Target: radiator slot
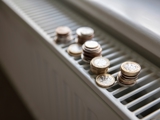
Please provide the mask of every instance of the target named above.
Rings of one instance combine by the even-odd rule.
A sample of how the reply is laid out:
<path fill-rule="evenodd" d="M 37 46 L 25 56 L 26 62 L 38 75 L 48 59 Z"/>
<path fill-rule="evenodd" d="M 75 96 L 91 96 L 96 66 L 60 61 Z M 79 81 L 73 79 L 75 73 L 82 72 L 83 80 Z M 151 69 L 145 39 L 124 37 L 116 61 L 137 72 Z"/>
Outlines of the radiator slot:
<path fill-rule="evenodd" d="M 107 89 L 110 93 L 111 92 L 117 89 L 121 88 L 122 87 L 118 84 L 114 85 L 114 86 Z"/>
<path fill-rule="evenodd" d="M 148 93 L 149 92 L 153 91 L 154 89 L 158 88 L 158 85 L 156 83 L 152 85 L 147 88 L 145 88 L 141 90 L 137 91 L 139 92 L 130 97 L 128 97 L 120 102 L 122 102 L 122 104 L 126 104 L 133 101 L 134 100 Z M 117 95 L 116 97 L 118 98 Z M 134 92 L 134 91 L 133 90 L 133 92 Z M 126 94 L 127 94 L 127 93 L 126 92 Z"/>
<path fill-rule="evenodd" d="M 158 110 L 159 110 L 160 106 L 160 102 L 158 102 L 158 103 L 151 107 L 149 108 L 151 109 L 148 109 L 145 111 L 137 115 L 136 116 L 141 119 L 154 112 Z"/>
<path fill-rule="evenodd" d="M 158 93 L 156 93 L 154 94 L 148 98 L 138 103 L 137 106 L 133 106 L 129 108 L 128 109 L 132 111 L 134 111 L 143 106 L 159 98 L 160 96 L 160 94 Z"/>
<path fill-rule="evenodd" d="M 150 83 L 151 81 L 154 80 L 155 78 L 151 77 L 146 80 L 146 81 L 144 81 L 132 87 L 129 88 L 127 89 L 122 91 L 122 92 L 119 92 L 119 93 L 114 95 L 116 98 L 118 98 L 145 85 L 145 84 Z M 148 81 L 147 81 L 148 80 Z"/>

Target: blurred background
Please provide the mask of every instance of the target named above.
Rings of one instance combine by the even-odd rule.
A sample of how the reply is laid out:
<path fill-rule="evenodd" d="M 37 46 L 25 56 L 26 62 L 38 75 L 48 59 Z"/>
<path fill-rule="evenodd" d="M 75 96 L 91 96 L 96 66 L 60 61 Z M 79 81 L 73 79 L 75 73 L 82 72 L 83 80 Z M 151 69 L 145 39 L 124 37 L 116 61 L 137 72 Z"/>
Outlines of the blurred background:
<path fill-rule="evenodd" d="M 10 80 L 5 72 L 2 67 L 1 65 L 0 68 L 0 97 L 1 95 L 0 100 L 0 119 L 3 120 L 23 120 L 21 119 L 26 120 L 34 120 L 34 118 L 30 112 L 26 107 L 24 103 L 11 83 Z"/>

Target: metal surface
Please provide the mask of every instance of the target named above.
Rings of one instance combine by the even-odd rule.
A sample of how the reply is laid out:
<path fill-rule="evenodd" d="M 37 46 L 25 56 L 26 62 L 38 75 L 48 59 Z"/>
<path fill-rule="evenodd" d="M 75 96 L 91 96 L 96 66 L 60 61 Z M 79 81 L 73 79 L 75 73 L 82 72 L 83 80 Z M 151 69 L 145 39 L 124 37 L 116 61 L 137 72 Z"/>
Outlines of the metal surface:
<path fill-rule="evenodd" d="M 33 64 L 36 75 L 32 74 L 35 77 L 35 81 L 33 81 L 31 83 L 24 80 L 24 83 L 27 83 L 19 87 L 23 90 L 24 85 L 26 90 L 25 92 L 28 96 L 26 101 L 31 101 L 30 105 L 35 105 L 39 106 L 41 111 L 39 113 L 35 113 L 38 116 L 43 116 L 43 114 L 39 114 L 44 112 L 45 116 L 47 119 L 58 117 L 72 119 L 76 118 L 77 116 L 85 117 L 87 119 L 86 115 L 88 115 L 88 120 L 99 119 L 105 117 L 100 115 L 104 115 L 105 113 L 103 110 L 107 109 L 106 113 L 111 113 L 107 115 L 111 115 L 107 117 L 115 117 L 115 119 L 141 119 L 142 118 L 147 120 L 156 116 L 160 113 L 159 98 L 160 97 L 160 76 L 159 76 L 159 69 L 140 56 L 116 40 L 114 38 L 73 12 L 66 7 L 55 1 L 31 1 L 31 0 L 23 1 L 23 0 L 4 0 L 4 2 L 11 8 L 44 39 L 40 40 L 44 45 L 42 46 L 49 48 L 49 50 L 43 53 L 43 49 L 38 47 L 38 42 L 34 43 L 36 47 L 31 48 L 34 52 L 28 53 L 33 59 L 30 61 Z M 65 44 L 58 45 L 53 42 L 53 38 L 55 36 L 54 31 L 56 27 L 64 25 L 69 27 L 74 31 L 73 34 L 75 35 L 75 32 L 77 28 L 84 26 L 92 27 L 95 30 L 95 38 L 93 39 L 98 42 L 103 48 L 102 55 L 111 61 L 111 65 L 109 69 L 109 73 L 116 77 L 122 62 L 124 61 L 133 60 L 141 64 L 142 70 L 136 85 L 130 88 L 122 87 L 117 84 L 107 89 L 98 87 L 95 82 L 95 77 L 97 76 L 89 72 L 89 65 L 83 62 L 80 57 L 72 57 L 67 53 L 67 48 L 70 44 Z M 73 108 L 72 110 L 75 112 L 75 114 L 68 114 L 65 114 L 65 116 L 60 116 L 60 113 L 55 112 L 56 109 L 61 110 L 65 108 L 66 111 L 68 111 L 69 107 L 65 107 L 67 104 L 72 105 Z M 102 103 L 95 104 L 95 108 L 93 104 L 89 103 L 90 101 L 89 97 L 85 98 L 88 95 L 94 94 L 92 93 L 85 93 L 83 90 L 85 88 L 86 90 L 91 89 L 97 97 L 91 99 L 95 99 L 95 101 L 93 100 L 93 103 L 96 103 L 96 100 Z M 29 85 L 33 85 L 32 87 L 38 83 L 39 78 L 41 83 L 37 88 L 33 95 L 32 90 L 30 90 L 30 93 L 26 93 L 30 89 Z M 74 82 L 71 77 L 73 77 L 75 81 L 80 81 L 86 84 L 77 88 L 74 87 Z M 59 59 L 56 58 L 57 55 L 61 60 L 60 67 L 66 66 L 63 68 L 58 68 L 58 65 L 52 62 L 52 59 L 56 59 L 55 61 L 58 63 Z M 102 110 L 104 114 L 99 111 L 96 113 L 95 111 L 100 110 L 100 106 L 103 108 L 104 102 L 105 102 L 106 106 L 109 105 L 110 108 L 105 108 Z M 68 76 L 67 78 L 71 78 L 65 82 L 65 76 L 62 77 L 60 73 L 63 73 L 63 75 L 67 75 L 66 72 L 68 71 L 69 74 L 71 74 L 71 77 Z M 83 93 L 79 99 L 79 95 L 75 94 L 74 90 L 78 93 Z M 57 103 L 57 107 L 55 109 L 53 101 Z M 38 52 L 34 50 L 37 46 L 39 49 Z M 64 98 L 67 98 L 67 104 L 65 104 Z M 31 107 L 32 110 L 36 110 L 36 107 Z M 83 111 L 88 110 L 87 113 L 83 114 Z M 41 95 L 38 91 L 42 91 L 43 95 Z M 50 94 L 58 90 L 58 93 Z M 52 79 L 55 79 L 55 84 L 53 83 Z M 38 97 L 41 100 L 37 103 Z M 54 98 L 54 95 L 60 97 Z M 17 80 L 16 84 L 20 84 Z M 24 77 L 27 73 L 24 72 Z M 87 108 L 83 106 L 90 106 Z M 68 84 L 67 81 L 71 81 Z M 57 85 L 61 87 L 59 89 Z M 68 95 L 66 97 L 62 95 Z M 59 75 L 57 78 L 56 74 Z M 71 100 L 75 101 L 72 103 Z M 58 79 L 62 80 L 62 81 L 57 80 Z M 32 97 L 30 98 L 30 94 Z M 61 102 L 63 105 L 61 106 Z M 71 116 L 67 116 L 68 114 Z M 33 66 L 31 65 L 30 68 Z M 54 115 L 52 114 L 53 111 Z M 76 75 L 73 74 L 76 73 Z"/>

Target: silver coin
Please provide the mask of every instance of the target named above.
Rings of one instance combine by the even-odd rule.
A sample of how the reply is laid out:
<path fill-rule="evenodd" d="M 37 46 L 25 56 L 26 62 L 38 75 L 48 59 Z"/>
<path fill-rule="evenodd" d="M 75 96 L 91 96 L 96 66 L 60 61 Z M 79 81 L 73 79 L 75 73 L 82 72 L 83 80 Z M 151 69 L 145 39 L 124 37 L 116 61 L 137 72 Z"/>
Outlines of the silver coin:
<path fill-rule="evenodd" d="M 103 87 L 107 87 L 111 86 L 115 83 L 115 79 L 112 75 L 108 74 L 100 74 L 102 75 L 98 75 L 96 78 L 96 82 L 99 86 Z"/>
<path fill-rule="evenodd" d="M 126 61 L 128 62 L 124 62 L 121 66 L 122 70 L 126 72 L 129 72 L 134 73 L 135 71 L 135 73 L 140 71 L 141 69 L 140 65 L 138 63 L 130 61 Z"/>
<path fill-rule="evenodd" d="M 99 44 L 95 41 L 88 41 L 86 42 L 85 43 L 85 47 L 92 49 L 98 47 Z"/>
<path fill-rule="evenodd" d="M 94 34 L 94 30 L 92 28 L 88 27 L 80 27 L 82 28 L 78 28 L 76 32 L 78 36 L 84 35 L 85 36 L 90 36 Z"/>
<path fill-rule="evenodd" d="M 100 68 L 104 68 L 109 67 L 110 63 L 111 62 L 107 59 L 103 57 L 95 57 L 92 62 L 92 64 L 96 67 Z"/>

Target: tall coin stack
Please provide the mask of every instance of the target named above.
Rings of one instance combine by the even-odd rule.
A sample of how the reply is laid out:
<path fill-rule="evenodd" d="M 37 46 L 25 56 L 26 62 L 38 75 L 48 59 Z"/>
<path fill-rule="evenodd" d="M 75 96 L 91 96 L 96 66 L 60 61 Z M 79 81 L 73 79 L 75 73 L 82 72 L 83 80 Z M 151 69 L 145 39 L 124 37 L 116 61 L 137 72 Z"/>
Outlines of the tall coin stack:
<path fill-rule="evenodd" d="M 103 74 L 107 73 L 109 65 L 110 65 L 110 61 L 106 58 L 102 57 L 96 57 L 92 59 L 90 63 L 90 68 L 91 72 L 92 72 L 97 75 L 102 74 Z"/>
<path fill-rule="evenodd" d="M 58 43 L 66 43 L 71 41 L 72 39 L 72 32 L 70 28 L 65 26 L 61 26 L 61 27 L 56 28 L 55 33 L 56 31 L 56 37 L 55 41 Z"/>
<path fill-rule="evenodd" d="M 81 55 L 82 60 L 85 62 L 89 63 L 94 57 L 101 56 L 102 49 L 100 45 L 95 41 L 88 41 L 84 43 L 82 47 L 83 53 Z"/>
<path fill-rule="evenodd" d="M 88 27 L 80 27 L 82 28 L 78 28 L 76 31 L 77 37 L 77 43 L 82 44 L 83 44 L 87 41 L 92 39 L 94 36 L 94 30 L 92 28 Z"/>
<path fill-rule="evenodd" d="M 136 81 L 138 78 L 138 74 L 140 73 L 141 67 L 138 63 L 130 61 L 128 61 L 121 64 L 121 70 L 118 74 L 117 78 L 120 85 L 125 86 L 133 86 L 136 82 Z"/>

